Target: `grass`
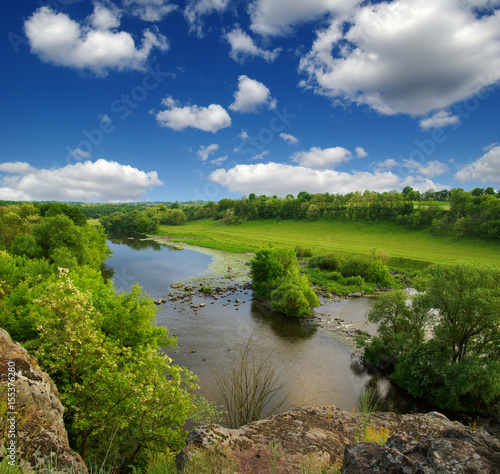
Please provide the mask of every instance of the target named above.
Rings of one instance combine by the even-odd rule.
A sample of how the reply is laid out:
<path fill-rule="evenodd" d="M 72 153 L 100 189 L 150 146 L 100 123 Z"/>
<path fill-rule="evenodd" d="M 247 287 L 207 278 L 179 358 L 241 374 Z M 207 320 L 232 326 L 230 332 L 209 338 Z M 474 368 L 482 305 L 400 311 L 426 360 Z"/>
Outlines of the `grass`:
<path fill-rule="evenodd" d="M 182 241 L 190 244 L 236 252 L 251 252 L 267 246 L 271 243 L 276 246 L 289 246 L 293 248 L 297 245 L 310 248 L 316 255 L 338 252 L 366 254 L 370 254 L 370 249 L 374 247 L 391 256 L 389 265 L 397 269 L 409 269 L 418 270 L 430 263 L 453 263 L 459 260 L 488 264 L 500 268 L 500 245 L 496 242 L 463 238 L 459 239 L 435 236 L 430 229 L 414 230 L 389 222 L 362 222 L 320 221 L 263 220 L 247 221 L 240 225 L 233 226 L 210 220 L 201 220 L 188 223 L 182 226 L 160 226 L 159 235 L 169 235 L 173 240 Z"/>

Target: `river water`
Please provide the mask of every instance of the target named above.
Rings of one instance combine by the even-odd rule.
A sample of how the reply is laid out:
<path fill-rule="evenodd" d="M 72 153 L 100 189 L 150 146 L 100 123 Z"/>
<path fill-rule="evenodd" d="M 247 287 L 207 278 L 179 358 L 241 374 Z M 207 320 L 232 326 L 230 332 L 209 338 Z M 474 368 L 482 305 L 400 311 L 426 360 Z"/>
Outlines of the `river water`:
<path fill-rule="evenodd" d="M 375 328 L 365 324 L 365 314 L 372 303 L 372 298 L 356 298 L 325 302 L 316 312 L 314 321 L 289 318 L 265 308 L 252 300 L 252 291 L 240 287 L 215 300 L 210 296 L 194 296 L 191 301 L 170 301 L 159 307 L 156 319 L 158 325 L 167 327 L 170 333 L 177 337 L 178 348 L 167 351 L 175 363 L 186 367 L 198 376 L 200 388 L 199 394 L 222 405 L 222 398 L 215 379 L 214 370 L 230 369 L 233 360 L 251 337 L 253 354 L 270 357 L 283 386 L 275 401 L 280 401 L 286 396 L 282 411 L 296 406 L 319 405 L 333 405 L 348 411 L 359 408 L 359 397 L 369 384 L 377 387 L 380 398 L 378 409 L 399 412 L 429 411 L 428 407 L 398 390 L 389 380 L 369 372 L 353 355 L 353 349 L 346 342 L 347 333 L 358 328 L 373 333 Z M 189 280 L 199 284 L 201 280 L 207 285 L 219 286 L 221 280 L 206 272 L 213 259 L 210 255 L 187 249 L 180 249 L 148 240 L 124 239 L 107 242 L 114 255 L 106 262 L 116 271 L 113 280 L 118 291 L 127 290 L 137 282 L 152 298 L 166 298 L 171 291 L 170 284 Z"/>

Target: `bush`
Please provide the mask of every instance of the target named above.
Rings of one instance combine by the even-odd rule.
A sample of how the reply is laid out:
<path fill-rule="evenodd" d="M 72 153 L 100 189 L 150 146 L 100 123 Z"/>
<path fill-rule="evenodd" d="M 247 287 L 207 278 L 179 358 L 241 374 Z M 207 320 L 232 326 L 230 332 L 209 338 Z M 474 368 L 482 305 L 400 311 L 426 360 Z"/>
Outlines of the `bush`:
<path fill-rule="evenodd" d="M 371 263 L 370 258 L 359 256 L 349 258 L 346 262 L 342 264 L 340 270 L 343 276 L 345 277 L 360 276 L 364 278 L 369 279 L 369 270 Z"/>
<path fill-rule="evenodd" d="M 314 268 L 319 268 L 325 270 L 336 270 L 342 265 L 342 261 L 337 255 L 333 254 L 329 254 L 327 255 L 319 256 L 311 258 L 308 265 Z"/>
<path fill-rule="evenodd" d="M 336 271 L 332 272 L 329 275 L 330 280 L 335 281 L 339 281 L 343 279 L 343 277 L 341 273 L 339 272 L 334 272 Z"/>
<path fill-rule="evenodd" d="M 295 248 L 295 253 L 298 258 L 304 258 L 311 257 L 312 255 L 312 250 L 309 248 L 304 247 L 299 245 L 298 244 Z"/>
<path fill-rule="evenodd" d="M 355 276 L 351 276 L 345 279 L 345 284 L 349 286 L 351 286 L 362 287 L 365 283 L 364 279 L 360 276 L 359 275 Z"/>
<path fill-rule="evenodd" d="M 271 293 L 277 286 L 277 280 L 298 275 L 298 270 L 297 259 L 295 253 L 292 249 L 284 248 L 268 248 L 257 251 L 255 256 L 251 261 L 251 273 L 256 294 L 264 298 L 269 298 Z"/>
<path fill-rule="evenodd" d="M 389 269 L 383 262 L 379 260 L 374 260 L 370 265 L 367 272 L 367 278 L 369 281 L 377 283 L 379 285 L 387 287 L 395 285 L 395 279 L 390 273 Z"/>
<path fill-rule="evenodd" d="M 271 294 L 271 300 L 272 308 L 294 317 L 311 316 L 311 307 L 319 306 L 319 301 L 316 295 L 310 287 L 308 280 L 303 276 L 285 279 Z"/>

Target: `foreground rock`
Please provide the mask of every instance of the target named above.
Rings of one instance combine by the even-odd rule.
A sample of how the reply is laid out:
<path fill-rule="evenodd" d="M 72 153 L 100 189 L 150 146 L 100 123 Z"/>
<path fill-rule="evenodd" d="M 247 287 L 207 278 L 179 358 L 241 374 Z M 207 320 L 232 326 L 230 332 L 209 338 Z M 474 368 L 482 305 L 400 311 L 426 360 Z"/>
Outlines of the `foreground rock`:
<path fill-rule="evenodd" d="M 375 443 L 353 443 L 359 433 L 361 422 L 360 416 L 331 407 L 297 409 L 250 424 L 239 429 L 227 429 L 217 425 L 206 425 L 189 432 L 187 445 L 178 456 L 177 461 L 181 465 L 199 452 L 211 452 L 220 453 L 234 461 L 237 473 L 266 473 L 319 472 L 326 470 L 343 468 L 341 472 L 350 473 L 500 473 L 500 442 L 485 432 L 475 432 L 456 422 L 452 422 L 439 413 L 403 415 L 377 412 L 371 417 L 370 426 L 376 430 L 384 428 L 389 430 L 389 438 L 383 447 Z"/>
<path fill-rule="evenodd" d="M 80 456 L 72 451 L 69 447 L 67 434 L 63 421 L 63 407 L 59 399 L 57 388 L 49 375 L 41 370 L 35 358 L 31 357 L 21 345 L 12 341 L 8 333 L 0 328 L 0 392 L 4 401 L 4 394 L 15 395 L 15 402 L 7 406 L 7 411 L 15 414 L 0 418 L 0 463 L 4 458 L 27 471 L 42 472 L 51 465 L 51 472 L 66 472 L 71 468 L 76 473 L 83 473 L 87 470 Z M 15 441 L 16 454 L 13 460 L 13 450 L 8 450 L 11 441 Z M 15 391 L 10 383 L 15 385 Z M 11 396 L 9 403 L 14 400 Z M 15 421 L 10 421 L 14 417 Z"/>

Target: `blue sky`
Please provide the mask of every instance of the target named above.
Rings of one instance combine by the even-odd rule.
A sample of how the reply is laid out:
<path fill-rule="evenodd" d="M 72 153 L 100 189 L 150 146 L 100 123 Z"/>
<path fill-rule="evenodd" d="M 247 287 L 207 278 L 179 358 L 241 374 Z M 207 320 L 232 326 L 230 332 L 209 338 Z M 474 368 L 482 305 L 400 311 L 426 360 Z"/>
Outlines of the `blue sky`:
<path fill-rule="evenodd" d="M 340 193 L 367 189 L 381 192 L 410 186 L 419 190 L 500 186 L 500 0 L 395 0 L 390 2 L 347 0 L 311 0 L 304 2 L 285 0 L 126 0 L 104 1 L 54 0 L 34 2 L 6 0 L 1 20 L 0 199 L 82 201 L 87 202 L 216 200 L 253 193 L 284 196 L 302 191 Z"/>

